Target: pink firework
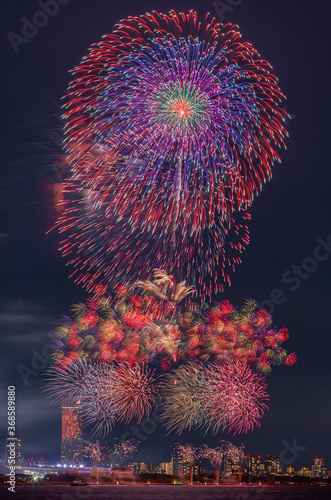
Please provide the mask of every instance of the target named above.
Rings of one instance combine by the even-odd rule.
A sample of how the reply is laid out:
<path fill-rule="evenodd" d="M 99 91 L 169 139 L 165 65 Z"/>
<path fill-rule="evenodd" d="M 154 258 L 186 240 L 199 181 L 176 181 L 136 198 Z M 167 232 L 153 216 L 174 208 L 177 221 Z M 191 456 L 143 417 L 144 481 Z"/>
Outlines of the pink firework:
<path fill-rule="evenodd" d="M 92 462 L 94 467 L 98 467 L 99 466 L 102 459 L 102 447 L 99 442 L 100 441 L 96 441 L 96 443 L 93 443 L 89 441 L 84 441 L 85 445 L 83 451 L 83 456 L 89 458 Z"/>
<path fill-rule="evenodd" d="M 137 447 L 130 441 L 126 440 L 128 441 L 119 441 L 121 442 L 115 444 L 113 448 L 112 453 L 113 455 L 117 455 L 117 457 L 121 459 L 129 457 L 135 452 L 137 451 Z"/>
<path fill-rule="evenodd" d="M 210 410 L 211 428 L 216 432 L 221 428 L 226 429 L 234 434 L 251 431 L 257 426 L 260 427 L 260 420 L 268 406 L 262 401 L 269 401 L 269 396 L 266 391 L 267 385 L 264 377 L 255 373 L 244 363 L 237 361 L 229 363 L 213 364 L 210 369 L 210 391 L 211 393 L 209 405 Z"/>
<path fill-rule="evenodd" d="M 118 363 L 117 366 L 118 379 L 117 380 L 115 401 L 118 405 L 118 419 L 126 423 L 130 422 L 135 417 L 139 424 L 144 416 L 148 417 L 153 408 L 156 404 L 156 399 L 158 395 L 158 390 L 155 383 L 155 379 L 152 371 L 148 368 L 135 363 L 133 366 L 128 363 Z"/>
<path fill-rule="evenodd" d="M 186 461 L 192 463 L 194 462 L 197 456 L 197 448 L 195 447 L 191 444 L 182 444 L 176 443 L 175 446 L 175 451 L 177 455 L 181 460 Z"/>
<path fill-rule="evenodd" d="M 237 447 L 231 443 L 225 440 L 221 440 L 219 446 L 212 448 L 206 445 L 202 446 L 199 451 L 199 457 L 202 458 L 207 459 L 212 466 L 214 470 L 217 484 L 221 473 L 221 468 L 224 457 L 231 460 L 235 463 L 240 463 L 244 455 L 243 447 L 244 448 L 243 444 L 239 447 Z"/>

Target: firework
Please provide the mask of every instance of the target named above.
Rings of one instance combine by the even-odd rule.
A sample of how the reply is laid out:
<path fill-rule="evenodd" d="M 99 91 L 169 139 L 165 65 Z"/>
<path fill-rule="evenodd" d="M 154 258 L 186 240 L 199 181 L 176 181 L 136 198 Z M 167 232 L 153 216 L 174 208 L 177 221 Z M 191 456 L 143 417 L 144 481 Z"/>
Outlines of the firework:
<path fill-rule="evenodd" d="M 166 427 L 168 431 L 175 431 L 179 434 L 185 429 L 204 427 L 207 431 L 210 427 L 216 433 L 220 429 L 235 433 L 252 431 L 255 425 L 260 426 L 260 420 L 268 406 L 263 402 L 270 399 L 266 390 L 266 383 L 264 377 L 255 373 L 244 363 L 236 361 L 229 363 L 215 363 L 206 366 L 193 363 L 186 364 L 167 374 L 163 380 L 161 393 L 163 397 L 163 417 L 167 420 Z"/>
<path fill-rule="evenodd" d="M 207 406 L 209 391 L 205 368 L 203 366 L 190 363 L 188 365 L 184 365 L 166 375 L 162 384 L 162 395 L 164 399 L 163 410 L 163 418 L 167 419 L 166 429 L 169 431 L 175 430 L 179 435 L 185 429 L 191 430 L 192 427 L 200 427 L 205 425 L 208 412 Z"/>
<path fill-rule="evenodd" d="M 111 431 L 118 417 L 119 407 L 116 396 L 117 392 L 118 374 L 115 366 L 111 365 L 93 362 L 88 379 L 84 396 L 82 399 L 82 414 L 84 425 L 93 425 L 92 431 L 93 435 L 106 435 Z"/>
<path fill-rule="evenodd" d="M 74 404 L 80 403 L 82 410 L 82 414 L 84 425 L 88 425 L 93 424 L 93 434 L 106 434 L 111 430 L 116 420 L 119 406 L 114 395 L 116 391 L 117 383 L 117 374 L 116 369 L 113 365 L 109 365 L 96 362 L 88 362 L 84 360 L 75 360 L 65 368 L 62 366 L 53 366 L 47 372 L 47 376 L 48 384 L 44 390 L 48 393 L 48 397 L 55 403 L 60 402 L 63 404 Z"/>
<path fill-rule="evenodd" d="M 257 426 L 260 427 L 260 420 L 268 406 L 262 401 L 268 401 L 269 397 L 266 391 L 267 385 L 264 377 L 255 373 L 244 363 L 237 361 L 229 363 L 214 364 L 208 368 L 210 373 L 209 388 L 210 392 L 209 407 L 209 413 L 211 420 L 211 426 L 213 430 L 217 432 L 220 428 L 227 429 L 228 432 L 239 433 L 251 431 Z"/>
<path fill-rule="evenodd" d="M 197 455 L 197 448 L 190 444 L 183 444 L 177 443 L 173 446 L 175 446 L 175 452 L 176 454 L 181 460 L 191 462 L 192 464 L 195 460 Z"/>
<path fill-rule="evenodd" d="M 122 21 L 116 30 L 91 47 L 89 53 L 73 71 L 74 78 L 69 87 L 64 112 L 67 159 L 72 175 L 67 185 L 66 211 L 58 222 L 63 238 L 61 251 L 75 267 L 74 278 L 95 295 L 104 294 L 113 283 L 134 279 L 146 280 L 155 266 L 171 270 L 179 280 L 189 276 L 192 283 L 196 279 L 202 298 L 221 287 L 221 282 L 230 282 L 229 273 L 240 260 L 240 255 L 249 241 L 246 221 L 249 217 L 244 211 L 270 176 L 273 163 L 279 160 L 277 150 L 283 145 L 286 132 L 283 122 L 286 114 L 279 106 L 283 97 L 268 63 L 264 61 L 250 44 L 240 41 L 240 34 L 235 26 L 220 24 L 208 16 L 199 21 L 195 12 L 184 15 L 171 12 L 167 15 L 155 13 Z M 226 239 L 233 252 L 227 255 Z M 216 268 L 222 271 L 217 279 Z"/>
<path fill-rule="evenodd" d="M 281 364 L 291 365 L 297 360 L 294 353 L 288 354 L 281 346 L 290 336 L 285 328 L 277 329 L 272 324 L 272 317 L 264 310 L 258 310 L 255 301 L 249 300 L 239 309 L 226 300 L 219 304 L 199 306 L 191 302 L 183 305 L 180 301 L 190 289 L 162 270 L 155 270 L 153 281 L 138 283 L 143 290 L 141 296 L 132 289 L 120 287 L 113 298 L 95 298 L 72 307 L 72 319 L 65 317 L 55 335 L 54 354 L 55 365 L 48 370 L 48 394 L 54 401 L 69 404 L 80 402 L 85 425 L 93 424 L 95 434 L 108 433 L 117 420 L 128 423 L 135 418 L 139 423 L 144 416 L 148 417 L 161 392 L 166 429 L 180 433 L 185 429 L 200 428 L 211 429 L 216 433 L 220 429 L 235 433 L 252 431 L 260 423 L 268 398 L 264 376 L 254 373 L 253 369 L 267 374 L 273 366 Z M 148 363 L 168 372 L 159 383 Z M 233 448 L 234 457 L 238 450 Z"/>
<path fill-rule="evenodd" d="M 98 467 L 100 465 L 102 458 L 102 448 L 98 440 L 95 444 L 89 441 L 84 441 L 84 443 L 83 456 L 89 458 L 92 462 L 94 467 Z"/>
<path fill-rule="evenodd" d="M 113 455 L 115 455 L 119 458 L 121 459 L 129 457 L 135 452 L 137 451 L 137 447 L 130 441 L 122 441 L 119 443 L 115 444 L 112 451 Z"/>
<path fill-rule="evenodd" d="M 72 319 L 65 318 L 62 325 L 57 329 L 54 347 L 54 360 L 57 365 L 65 367 L 79 359 L 109 363 L 113 361 L 145 364 L 150 363 L 168 370 L 182 362 L 197 360 L 203 363 L 239 360 L 250 365 L 261 373 L 268 374 L 274 366 L 283 364 L 292 365 L 297 360 L 294 353 L 288 354 L 281 345 L 290 337 L 286 328 L 277 329 L 272 323 L 272 317 L 264 310 L 258 310 L 255 301 L 249 300 L 239 310 L 227 301 L 212 306 L 200 308 L 192 303 L 186 306 L 172 300 L 176 284 L 170 286 L 160 283 L 156 284 L 154 279 L 154 284 L 159 292 L 167 296 L 167 300 L 154 296 L 151 291 L 147 291 L 141 296 L 122 288 L 118 292 L 113 303 L 105 299 L 89 300 L 87 304 L 79 304 L 73 307 Z M 79 371 L 77 381 L 79 387 L 82 382 L 82 377 Z M 72 392 L 71 386 L 66 393 Z"/>
<path fill-rule="evenodd" d="M 152 293 L 156 297 L 167 302 L 175 303 L 179 302 L 194 291 L 194 286 L 187 287 L 184 281 L 176 283 L 172 275 L 168 275 L 164 270 L 154 269 L 154 279 L 151 281 L 138 281 L 136 286 L 139 288 L 143 288 L 143 290 Z"/>
<path fill-rule="evenodd" d="M 199 456 L 208 460 L 215 470 L 220 471 L 224 456 L 228 455 L 227 454 L 228 442 L 226 441 L 222 441 L 220 446 L 213 448 L 208 447 L 210 446 L 204 445 L 199 449 Z"/>
<path fill-rule="evenodd" d="M 182 445 L 183 444 L 176 443 L 175 446 L 175 452 L 180 459 L 181 461 L 189 463 L 190 479 L 192 485 L 193 483 L 193 470 L 194 462 L 196 458 L 197 454 L 197 448 L 190 444 L 186 444 Z"/>
<path fill-rule="evenodd" d="M 230 460 L 238 465 L 242 464 L 244 457 L 244 444 L 242 444 L 238 447 L 234 445 L 231 443 L 228 444 L 227 452 L 227 456 Z"/>
<path fill-rule="evenodd" d="M 144 416 L 148 417 L 153 408 L 156 404 L 156 400 L 158 392 L 152 372 L 149 368 L 135 364 L 133 366 L 127 363 L 119 363 L 117 368 L 118 377 L 116 387 L 116 402 L 118 405 L 118 419 L 127 423 L 135 418 L 139 424 Z"/>
<path fill-rule="evenodd" d="M 91 364 L 84 360 L 77 360 L 79 361 L 74 361 L 65 369 L 60 366 L 53 366 L 48 369 L 46 373 L 47 386 L 44 389 L 50 399 L 56 403 L 60 402 L 64 405 L 74 405 L 79 401 L 87 394 L 88 380 L 91 373 Z"/>
<path fill-rule="evenodd" d="M 163 417 L 166 421 L 166 429 L 180 434 L 183 430 L 202 427 L 217 432 L 220 428 L 236 433 L 252 431 L 255 425 L 260 425 L 259 421 L 268 407 L 263 401 L 268 400 L 265 379 L 255 373 L 244 363 L 237 361 L 229 363 L 216 363 L 204 365 L 191 362 L 167 373 L 159 384 L 150 369 L 137 363 L 133 365 L 126 363 L 107 364 L 75 361 L 65 369 L 61 367 L 52 367 L 48 372 L 49 386 L 46 391 L 54 401 L 66 401 L 76 405 L 78 397 L 82 408 L 82 416 L 85 425 L 93 425 L 93 434 L 108 434 L 117 420 L 128 423 L 134 418 L 139 423 L 144 416 L 148 417 L 157 400 L 160 386 L 163 400 Z M 119 448 L 113 452 L 123 454 L 126 448 Z M 84 374 L 78 383 L 80 374 Z"/>
<path fill-rule="evenodd" d="M 203 458 L 208 460 L 214 469 L 215 473 L 216 481 L 218 483 L 220 475 L 221 467 L 224 458 L 228 458 L 236 463 L 242 460 L 243 454 L 243 444 L 239 448 L 227 441 L 221 439 L 220 445 L 214 448 L 209 447 L 206 445 L 202 446 L 199 451 L 199 457 Z"/>

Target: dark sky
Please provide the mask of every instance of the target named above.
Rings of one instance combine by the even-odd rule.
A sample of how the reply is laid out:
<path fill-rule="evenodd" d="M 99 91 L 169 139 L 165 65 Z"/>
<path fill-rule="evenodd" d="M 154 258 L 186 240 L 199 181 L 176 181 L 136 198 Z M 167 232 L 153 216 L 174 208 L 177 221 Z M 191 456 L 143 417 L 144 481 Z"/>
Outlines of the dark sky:
<path fill-rule="evenodd" d="M 298 354 L 298 364 L 293 367 L 275 368 L 269 377 L 270 409 L 263 418 L 261 428 L 250 434 L 232 438 L 235 443 L 245 443 L 247 453 L 262 455 L 273 453 L 298 467 L 311 464 L 315 455 L 323 456 L 331 469 L 330 415 L 331 411 L 330 384 L 330 280 L 331 248 L 329 163 L 330 121 L 327 108 L 330 84 L 330 67 L 329 60 L 331 3 L 327 0 L 315 2 L 298 0 L 244 0 L 223 15 L 226 21 L 238 24 L 243 35 L 272 65 L 287 99 L 287 109 L 293 118 L 288 127 L 290 134 L 286 151 L 281 152 L 282 164 L 275 166 L 272 182 L 266 185 L 252 207 L 251 242 L 233 278 L 232 285 L 220 298 L 227 298 L 238 306 L 250 296 L 260 302 L 269 299 L 275 288 L 282 291 L 282 304 L 275 305 L 273 313 L 276 325 L 289 327 L 291 336 L 285 348 Z M 57 151 L 56 143 L 50 137 L 58 125 L 60 102 L 70 78 L 68 73 L 86 53 L 88 46 L 113 29 L 113 25 L 122 18 L 155 9 L 160 11 L 196 9 L 202 16 L 207 10 L 217 15 L 212 3 L 200 0 L 182 1 L 146 1 L 70 0 L 25 44 L 19 44 L 17 54 L 6 36 L 10 32 L 21 35 L 23 15 L 30 20 L 40 8 L 37 1 L 2 0 L 1 5 L 1 40 L 4 57 L 2 68 L 2 164 L 0 214 L 0 334 L 2 338 L 1 361 L 1 444 L 6 438 L 6 389 L 8 385 L 17 385 L 17 435 L 22 438 L 23 455 L 58 460 L 60 453 L 60 409 L 46 403 L 41 393 L 43 361 L 25 385 L 17 370 L 20 365 L 35 369 L 35 352 L 41 353 L 48 342 L 47 333 L 55 327 L 60 316 L 69 313 L 70 305 L 86 298 L 86 293 L 68 279 L 69 272 L 57 252 L 55 235 L 44 235 L 52 221 L 50 215 L 51 198 L 41 194 L 41 188 L 57 179 L 50 160 Z M 142 444 L 136 459 L 156 462 L 168 459 L 172 442 L 212 443 L 230 436 L 220 434 L 215 438 L 196 432 L 187 433 L 179 438 L 174 435 L 167 436 L 160 425 Z M 315 249 L 329 238 L 329 253 L 320 249 L 322 258 L 315 270 L 294 281 L 292 266 L 316 266 L 313 261 Z M 124 426 L 115 428 L 112 437 L 120 437 L 125 430 Z M 288 451 L 295 440 L 300 450 Z"/>

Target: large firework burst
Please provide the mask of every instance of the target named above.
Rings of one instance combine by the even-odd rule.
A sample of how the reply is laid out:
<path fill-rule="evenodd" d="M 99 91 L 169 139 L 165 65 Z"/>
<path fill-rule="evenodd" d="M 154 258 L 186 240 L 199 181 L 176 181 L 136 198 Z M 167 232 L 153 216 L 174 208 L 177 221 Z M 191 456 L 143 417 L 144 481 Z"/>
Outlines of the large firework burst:
<path fill-rule="evenodd" d="M 51 401 L 74 404 L 79 403 L 82 408 L 82 416 L 85 425 L 93 425 L 93 434 L 106 434 L 110 431 L 117 420 L 128 422 L 135 418 L 139 424 L 144 415 L 149 416 L 158 396 L 158 390 L 153 373 L 149 368 L 136 364 L 132 365 L 122 362 L 109 364 L 105 363 L 76 360 L 67 366 L 53 366 L 47 372 L 48 385 L 45 389 Z"/>
<path fill-rule="evenodd" d="M 54 348 L 55 365 L 48 370 L 48 394 L 54 401 L 75 404 L 78 399 L 82 407 L 85 424 L 94 424 L 94 434 L 108 433 L 117 420 L 127 423 L 134 419 L 140 422 L 144 416 L 148 417 L 161 392 L 164 419 L 167 430 L 180 433 L 185 429 L 199 428 L 212 429 L 215 433 L 220 429 L 235 433 L 252 431 L 268 408 L 265 378 L 254 372 L 252 368 L 267 374 L 273 365 L 295 363 L 295 353 L 288 355 L 281 345 L 288 337 L 287 330 L 273 328 L 271 315 L 263 310 L 257 310 L 256 302 L 249 300 L 238 310 L 228 302 L 200 307 L 191 302 L 185 306 L 178 303 L 193 290 L 182 282 L 178 283 L 163 271 L 156 270 L 152 281 L 139 282 L 138 286 L 144 290 L 143 295 L 137 295 L 133 289 L 119 288 L 113 299 L 94 299 L 72 307 L 73 319 L 65 318 L 58 330 Z M 168 373 L 159 380 L 148 365 L 152 363 Z"/>
<path fill-rule="evenodd" d="M 116 401 L 118 405 L 118 419 L 127 423 L 136 418 L 139 424 L 144 416 L 148 417 L 153 408 L 156 404 L 156 399 L 158 395 L 158 391 L 153 374 L 149 368 L 138 365 L 140 364 L 131 365 L 127 363 L 120 363 L 117 368 L 118 376 L 116 391 Z"/>
<path fill-rule="evenodd" d="M 211 427 L 216 431 L 221 428 L 227 428 L 227 432 L 239 433 L 252 431 L 255 426 L 260 426 L 260 420 L 268 406 L 264 401 L 269 401 L 269 396 L 266 391 L 267 385 L 264 377 L 255 373 L 244 363 L 237 361 L 229 363 L 214 364 L 208 368 L 210 374 L 209 381 L 209 417 L 211 420 Z"/>
<path fill-rule="evenodd" d="M 164 400 L 163 413 L 163 418 L 167 419 L 166 427 L 168 431 L 174 430 L 180 434 L 185 429 L 191 430 L 191 428 L 204 426 L 208 417 L 208 412 L 207 407 L 209 391 L 205 368 L 201 365 L 197 365 L 191 364 L 181 366 L 176 370 L 172 371 L 165 376 L 162 386 L 162 395 Z"/>
<path fill-rule="evenodd" d="M 162 394 L 164 401 L 164 410 L 163 417 L 167 419 L 166 426 L 168 430 L 174 430 L 180 434 L 185 428 L 189 430 L 193 427 L 204 427 L 207 431 L 210 427 L 215 433 L 220 429 L 235 433 L 252 431 L 255 425 L 259 425 L 264 412 L 268 408 L 264 401 L 270 399 L 265 390 L 267 386 L 264 377 L 255 373 L 244 363 L 237 361 L 229 363 L 215 363 L 207 366 L 190 363 L 170 372 L 165 376 Z"/>
<path fill-rule="evenodd" d="M 52 402 L 66 404 L 80 404 L 82 410 L 82 414 L 84 425 L 93 425 L 93 434 L 106 434 L 111 430 L 118 417 L 119 407 L 118 400 L 115 396 L 117 389 L 118 374 L 115 366 L 102 363 L 83 360 L 78 359 L 73 361 L 69 365 L 65 367 L 61 365 L 51 367 L 47 370 L 46 375 L 48 383 L 44 390 L 48 395 Z"/>
<path fill-rule="evenodd" d="M 115 366 L 102 363 L 97 363 L 93 362 L 90 376 L 88 379 L 84 395 L 81 401 L 82 407 L 82 415 L 85 425 L 93 425 L 93 434 L 98 435 L 110 433 L 118 417 L 119 405 L 116 397 L 117 393 L 118 374 Z"/>
<path fill-rule="evenodd" d="M 65 404 L 75 404 L 87 395 L 87 390 L 89 382 L 89 378 L 94 369 L 89 361 L 83 360 L 78 360 L 69 364 L 66 370 L 59 366 L 52 366 L 47 370 L 46 375 L 47 384 L 43 390 L 52 401 Z"/>
<path fill-rule="evenodd" d="M 264 374 L 269 373 L 273 367 L 281 364 L 292 365 L 297 360 L 294 353 L 288 354 L 282 345 L 290 337 L 286 328 L 277 329 L 272 323 L 272 317 L 264 310 L 259 310 L 254 300 L 247 301 L 239 310 L 227 301 L 201 308 L 194 305 L 183 306 L 171 300 L 178 287 L 175 285 L 166 290 L 149 281 L 148 291 L 142 296 L 121 288 L 112 303 L 107 299 L 90 300 L 85 304 L 79 304 L 73 307 L 72 319 L 65 317 L 63 323 L 56 331 L 56 341 L 54 345 L 54 358 L 57 365 L 65 367 L 77 359 L 105 362 L 117 361 L 123 362 L 160 365 L 165 370 L 178 366 L 178 363 L 196 359 L 202 362 L 239 360 L 247 363 Z M 82 384 L 82 378 L 79 372 L 77 383 Z"/>
<path fill-rule="evenodd" d="M 279 159 L 277 151 L 284 143 L 286 132 L 283 124 L 286 113 L 279 106 L 283 97 L 270 67 L 249 43 L 241 42 L 237 27 L 218 23 L 208 15 L 200 21 L 194 12 L 179 15 L 172 11 L 168 15 L 155 13 L 122 21 L 113 32 L 91 47 L 89 53 L 73 71 L 74 78 L 69 87 L 65 107 L 67 160 L 73 172 L 67 187 L 68 197 L 66 212 L 58 223 L 63 236 L 62 252 L 70 258 L 75 267 L 74 278 L 96 295 L 104 294 L 110 285 L 122 280 L 146 279 L 155 266 L 172 270 L 177 278 L 190 277 L 191 282 L 198 282 L 202 297 L 221 287 L 221 281 L 230 281 L 229 272 L 240 260 L 240 254 L 248 242 L 245 208 L 249 206 L 265 180 L 270 178 L 272 164 Z M 227 238 L 233 251 L 225 256 Z M 217 279 L 217 267 L 223 270 Z"/>

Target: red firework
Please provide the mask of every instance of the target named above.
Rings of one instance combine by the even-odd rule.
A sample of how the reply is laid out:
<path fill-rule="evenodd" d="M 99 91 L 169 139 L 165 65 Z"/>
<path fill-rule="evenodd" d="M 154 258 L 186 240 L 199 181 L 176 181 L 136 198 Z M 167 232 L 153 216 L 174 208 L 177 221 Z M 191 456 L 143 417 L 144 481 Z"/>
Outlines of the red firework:
<path fill-rule="evenodd" d="M 262 401 L 269 401 L 269 396 L 266 391 L 267 385 L 264 377 L 255 373 L 248 367 L 246 363 L 236 361 L 231 363 L 214 364 L 209 368 L 210 386 L 209 386 L 211 394 L 209 403 L 211 424 L 212 429 L 217 432 L 220 428 L 227 429 L 227 431 L 235 434 L 245 432 L 252 431 L 255 425 L 260 426 L 260 420 L 268 406 Z"/>

